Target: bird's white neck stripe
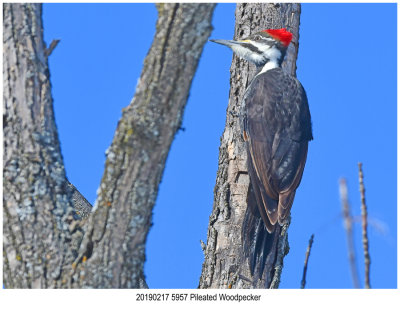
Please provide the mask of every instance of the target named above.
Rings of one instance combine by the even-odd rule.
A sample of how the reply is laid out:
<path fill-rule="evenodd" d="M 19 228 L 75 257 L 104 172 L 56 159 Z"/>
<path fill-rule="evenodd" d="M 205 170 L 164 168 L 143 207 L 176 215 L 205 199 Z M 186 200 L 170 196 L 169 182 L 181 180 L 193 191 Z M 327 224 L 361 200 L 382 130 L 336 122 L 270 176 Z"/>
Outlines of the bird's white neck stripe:
<path fill-rule="evenodd" d="M 266 72 L 272 69 L 276 68 L 280 67 L 279 66 L 276 60 L 274 59 L 273 61 L 269 61 L 265 64 L 261 70 L 256 76 L 257 76 Z"/>

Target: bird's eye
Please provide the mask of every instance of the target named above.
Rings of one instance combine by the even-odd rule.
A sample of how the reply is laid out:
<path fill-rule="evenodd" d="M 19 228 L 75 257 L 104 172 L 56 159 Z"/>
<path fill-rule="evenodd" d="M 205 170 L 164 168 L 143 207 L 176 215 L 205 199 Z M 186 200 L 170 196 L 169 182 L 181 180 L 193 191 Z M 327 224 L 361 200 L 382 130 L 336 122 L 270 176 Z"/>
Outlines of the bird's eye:
<path fill-rule="evenodd" d="M 253 38 L 257 41 L 263 40 L 261 39 L 263 38 L 259 35 L 257 35 Z"/>

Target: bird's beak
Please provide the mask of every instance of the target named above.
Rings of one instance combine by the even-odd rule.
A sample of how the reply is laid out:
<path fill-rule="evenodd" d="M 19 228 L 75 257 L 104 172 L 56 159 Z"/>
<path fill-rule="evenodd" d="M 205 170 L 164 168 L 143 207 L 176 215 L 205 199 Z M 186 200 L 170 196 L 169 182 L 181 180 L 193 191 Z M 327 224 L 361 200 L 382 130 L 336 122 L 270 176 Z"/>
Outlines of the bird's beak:
<path fill-rule="evenodd" d="M 242 42 L 231 40 L 222 40 L 218 39 L 214 40 L 215 39 L 210 39 L 210 41 L 215 43 L 227 46 L 231 48 L 232 48 L 232 46 L 236 45 L 240 45 L 241 43 Z"/>

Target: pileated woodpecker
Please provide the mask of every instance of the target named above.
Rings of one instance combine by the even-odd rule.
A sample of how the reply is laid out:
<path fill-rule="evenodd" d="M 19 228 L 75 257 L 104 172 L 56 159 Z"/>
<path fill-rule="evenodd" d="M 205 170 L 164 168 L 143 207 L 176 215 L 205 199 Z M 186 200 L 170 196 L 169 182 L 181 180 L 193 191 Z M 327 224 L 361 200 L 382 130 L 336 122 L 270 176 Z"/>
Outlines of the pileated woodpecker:
<path fill-rule="evenodd" d="M 306 160 L 308 148 L 308 143 L 312 138 L 311 118 L 306 94 L 300 82 L 294 77 L 284 72 L 281 67 L 287 48 L 292 40 L 292 34 L 285 29 L 268 29 L 254 34 L 243 40 L 210 40 L 229 47 L 240 57 L 255 64 L 259 71 L 246 90 L 244 96 L 242 121 L 243 135 L 247 150 L 248 158 L 248 170 L 251 184 L 246 213 L 242 228 L 242 241 L 245 256 L 249 259 L 250 271 L 253 276 L 257 266 L 257 275 L 261 278 L 267 257 L 272 246 L 276 233 L 284 223 L 290 213 L 296 190 L 300 184 Z"/>

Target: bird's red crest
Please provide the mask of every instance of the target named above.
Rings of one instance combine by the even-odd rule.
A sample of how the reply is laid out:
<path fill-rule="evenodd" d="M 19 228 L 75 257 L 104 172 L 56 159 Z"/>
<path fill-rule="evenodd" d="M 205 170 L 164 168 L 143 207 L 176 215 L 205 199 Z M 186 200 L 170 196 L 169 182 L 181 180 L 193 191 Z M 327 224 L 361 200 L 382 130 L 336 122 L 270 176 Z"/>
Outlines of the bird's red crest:
<path fill-rule="evenodd" d="M 292 33 L 288 32 L 285 28 L 280 28 L 282 29 L 272 29 L 262 30 L 267 33 L 272 37 L 280 41 L 283 45 L 287 47 L 290 43 L 292 39 Z"/>

